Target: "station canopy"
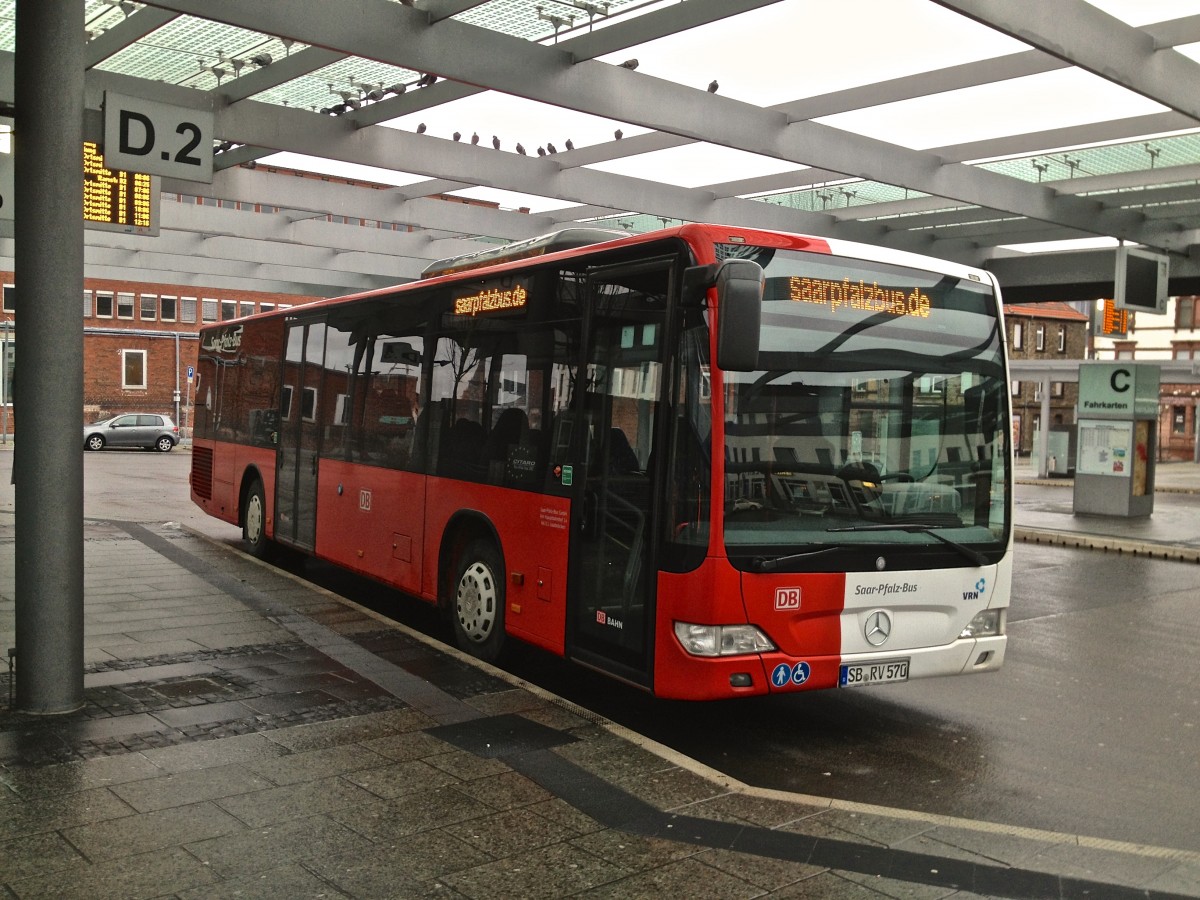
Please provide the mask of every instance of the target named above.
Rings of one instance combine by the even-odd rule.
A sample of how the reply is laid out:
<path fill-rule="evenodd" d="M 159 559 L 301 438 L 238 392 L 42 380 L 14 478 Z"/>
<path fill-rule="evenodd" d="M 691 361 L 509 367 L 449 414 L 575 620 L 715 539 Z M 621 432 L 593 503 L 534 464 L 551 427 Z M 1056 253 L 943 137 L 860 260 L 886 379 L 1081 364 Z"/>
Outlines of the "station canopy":
<path fill-rule="evenodd" d="M 211 184 L 164 178 L 157 236 L 88 230 L 88 275 L 330 295 L 412 280 L 429 261 L 582 223 L 637 233 L 683 222 L 714 222 L 846 238 L 990 267 L 1021 299 L 1068 299 L 1112 281 L 1113 246 L 1122 241 L 1170 252 L 1174 293 L 1200 291 L 1194 252 L 1200 241 L 1200 20 L 1195 0 L 838 0 L 302 0 L 85 0 L 88 130 L 94 134 L 105 91 L 213 112 L 217 172 Z M 15 0 L 0 0 L 0 100 L 12 104 Z M 11 229 L 0 240 L 0 264 L 12 257 Z"/>

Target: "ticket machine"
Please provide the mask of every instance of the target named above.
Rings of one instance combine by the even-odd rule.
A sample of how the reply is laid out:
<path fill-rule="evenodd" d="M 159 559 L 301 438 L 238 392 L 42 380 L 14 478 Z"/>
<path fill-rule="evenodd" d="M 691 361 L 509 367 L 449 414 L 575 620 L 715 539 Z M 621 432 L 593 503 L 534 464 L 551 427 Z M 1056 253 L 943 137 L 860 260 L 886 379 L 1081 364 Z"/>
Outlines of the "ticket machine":
<path fill-rule="evenodd" d="M 1160 383 L 1160 367 L 1119 362 L 1084 362 L 1080 365 L 1077 451 L 1073 507 L 1075 513 L 1131 517 L 1149 516 L 1153 511 L 1158 402 Z"/>

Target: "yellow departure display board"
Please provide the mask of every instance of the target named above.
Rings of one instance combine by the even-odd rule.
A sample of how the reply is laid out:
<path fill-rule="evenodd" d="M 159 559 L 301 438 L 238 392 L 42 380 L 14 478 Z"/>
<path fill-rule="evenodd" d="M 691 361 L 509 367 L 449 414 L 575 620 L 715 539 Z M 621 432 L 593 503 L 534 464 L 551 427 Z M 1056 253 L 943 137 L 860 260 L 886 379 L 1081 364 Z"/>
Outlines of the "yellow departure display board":
<path fill-rule="evenodd" d="M 159 189 L 156 176 L 108 168 L 96 142 L 83 142 L 83 175 L 84 183 L 83 208 L 85 224 L 90 227 L 132 233 L 156 235 L 159 229 L 158 214 Z"/>
<path fill-rule="evenodd" d="M 1117 308 L 1114 300 L 1107 299 L 1103 301 L 1098 324 L 1098 333 L 1103 336 L 1118 337 L 1127 337 L 1130 327 L 1130 310 Z"/>

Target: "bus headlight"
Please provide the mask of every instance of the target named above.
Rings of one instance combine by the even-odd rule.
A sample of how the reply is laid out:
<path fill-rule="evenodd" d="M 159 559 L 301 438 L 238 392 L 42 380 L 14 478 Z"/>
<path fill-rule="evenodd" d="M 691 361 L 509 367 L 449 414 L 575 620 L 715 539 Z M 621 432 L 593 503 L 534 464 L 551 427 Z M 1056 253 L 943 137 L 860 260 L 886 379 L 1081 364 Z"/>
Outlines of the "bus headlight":
<path fill-rule="evenodd" d="M 674 627 L 677 638 L 685 650 L 692 655 L 712 657 L 754 654 L 775 651 L 775 646 L 758 627 L 749 624 L 716 626 L 676 622 Z"/>
<path fill-rule="evenodd" d="M 975 638 L 997 636 L 1003 634 L 1004 624 L 1004 609 L 988 609 L 977 614 L 960 634 L 960 638 Z"/>

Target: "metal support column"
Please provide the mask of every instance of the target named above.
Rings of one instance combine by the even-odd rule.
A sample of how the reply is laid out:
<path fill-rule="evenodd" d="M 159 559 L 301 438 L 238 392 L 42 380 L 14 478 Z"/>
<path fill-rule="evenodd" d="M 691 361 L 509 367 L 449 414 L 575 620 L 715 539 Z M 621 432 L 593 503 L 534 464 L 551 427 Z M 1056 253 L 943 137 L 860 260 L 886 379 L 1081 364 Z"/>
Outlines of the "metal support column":
<path fill-rule="evenodd" d="M 1040 380 L 1040 428 L 1037 434 L 1037 445 L 1035 449 L 1037 460 L 1037 472 L 1039 478 L 1047 478 L 1049 473 L 1049 432 L 1051 375 L 1043 375 Z"/>
<path fill-rule="evenodd" d="M 78 305 L 83 283 L 82 159 L 84 86 L 84 0 L 57 0 L 53 2 L 19 2 L 16 7 L 14 166 L 15 170 L 15 285 L 21 344 L 15 367 L 15 413 L 19 430 L 14 450 L 15 514 L 16 708 L 29 713 L 64 713 L 83 704 L 83 468 L 81 433 L 83 394 L 83 322 Z"/>

